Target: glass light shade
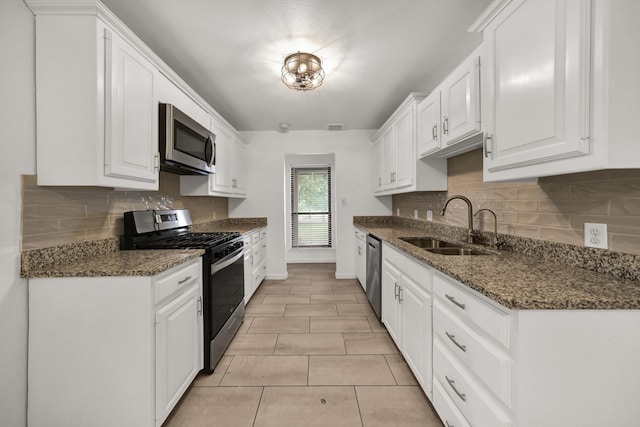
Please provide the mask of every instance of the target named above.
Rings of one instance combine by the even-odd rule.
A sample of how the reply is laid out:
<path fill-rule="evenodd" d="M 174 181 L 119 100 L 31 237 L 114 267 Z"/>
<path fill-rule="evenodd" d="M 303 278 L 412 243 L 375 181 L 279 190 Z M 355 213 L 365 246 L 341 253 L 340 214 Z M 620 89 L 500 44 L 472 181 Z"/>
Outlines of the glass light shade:
<path fill-rule="evenodd" d="M 282 66 L 281 80 L 287 87 L 301 91 L 306 91 L 314 89 L 318 87 L 322 84 L 325 75 L 322 67 L 320 57 L 309 53 L 298 52 L 289 55 L 285 58 L 283 68 Z"/>

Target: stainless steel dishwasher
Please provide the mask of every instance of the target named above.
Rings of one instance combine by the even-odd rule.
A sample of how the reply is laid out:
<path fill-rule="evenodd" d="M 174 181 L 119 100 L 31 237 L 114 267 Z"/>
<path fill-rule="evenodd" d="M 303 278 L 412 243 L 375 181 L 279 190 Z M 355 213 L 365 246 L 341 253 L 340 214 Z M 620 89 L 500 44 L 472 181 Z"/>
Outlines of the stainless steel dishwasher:
<path fill-rule="evenodd" d="M 382 247 L 381 240 L 371 235 L 367 235 L 366 266 L 367 264 L 366 277 L 366 293 L 370 303 L 379 319 L 381 316 L 381 275 Z"/>

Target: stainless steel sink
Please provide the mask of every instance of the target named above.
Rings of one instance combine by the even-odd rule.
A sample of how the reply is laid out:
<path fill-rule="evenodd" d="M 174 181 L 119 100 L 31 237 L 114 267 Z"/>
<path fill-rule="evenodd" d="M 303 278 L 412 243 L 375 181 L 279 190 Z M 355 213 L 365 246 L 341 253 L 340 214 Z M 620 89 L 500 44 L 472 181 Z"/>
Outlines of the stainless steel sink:
<path fill-rule="evenodd" d="M 446 248 L 440 248 L 424 249 L 430 252 L 435 254 L 455 256 L 461 256 L 482 255 L 486 255 L 485 253 L 473 249 L 460 247 L 450 247 Z"/>
<path fill-rule="evenodd" d="M 399 239 L 432 253 L 441 255 L 454 256 L 486 255 L 486 253 L 473 249 L 461 246 L 457 244 L 426 237 L 401 237 Z"/>
<path fill-rule="evenodd" d="M 423 249 L 442 248 L 458 248 L 462 246 L 456 244 L 436 239 L 425 237 L 400 237 L 399 239 L 418 247 Z"/>

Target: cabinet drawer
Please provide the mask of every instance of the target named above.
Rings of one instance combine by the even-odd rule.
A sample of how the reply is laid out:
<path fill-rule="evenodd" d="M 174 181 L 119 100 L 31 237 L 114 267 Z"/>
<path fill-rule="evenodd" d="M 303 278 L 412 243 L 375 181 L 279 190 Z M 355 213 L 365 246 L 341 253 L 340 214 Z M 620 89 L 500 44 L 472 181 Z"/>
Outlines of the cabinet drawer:
<path fill-rule="evenodd" d="M 450 351 L 478 377 L 483 381 L 486 386 L 508 406 L 511 406 L 511 374 L 512 366 L 511 359 L 503 352 L 473 331 L 443 306 L 444 301 L 436 300 L 433 306 L 433 320 L 434 336 L 438 337 Z"/>
<path fill-rule="evenodd" d="M 252 253 L 254 265 L 257 265 L 264 257 L 266 255 L 265 250 L 266 248 L 259 244 L 256 244 L 252 246 Z"/>
<path fill-rule="evenodd" d="M 434 375 L 444 388 L 448 395 L 469 423 L 474 426 L 508 427 L 512 425 L 511 421 L 491 398 L 483 387 L 476 382 L 456 360 L 454 356 L 445 348 L 440 339 L 436 338 L 434 342 Z"/>
<path fill-rule="evenodd" d="M 251 235 L 251 240 L 252 244 L 255 244 L 259 242 L 260 238 L 260 233 L 259 231 L 257 232 L 253 232 Z"/>
<path fill-rule="evenodd" d="M 511 319 L 509 314 L 499 311 L 488 304 L 481 300 L 479 296 L 474 296 L 470 291 L 464 290 L 451 279 L 442 277 L 440 274 L 434 274 L 433 281 L 434 294 L 443 302 L 445 306 L 462 319 L 470 323 L 473 327 L 485 332 L 502 344 L 507 348 L 510 348 L 510 323 Z"/>
<path fill-rule="evenodd" d="M 266 239 L 267 232 L 266 229 L 262 229 L 264 230 L 260 230 L 260 232 L 259 239 L 263 241 L 267 240 Z"/>
<path fill-rule="evenodd" d="M 434 379 L 433 384 L 433 405 L 436 411 L 443 422 L 445 427 L 471 427 L 462 414 L 448 395 L 443 386 L 438 379 Z"/>
<path fill-rule="evenodd" d="M 154 281 L 154 288 L 155 298 L 154 300 L 156 304 L 160 301 L 177 291 L 185 288 L 191 285 L 199 279 L 201 275 L 201 262 L 194 262 L 194 263 L 170 273 L 163 277 L 159 278 Z"/>
<path fill-rule="evenodd" d="M 253 285 L 254 289 L 263 281 L 266 276 L 266 271 L 267 267 L 265 263 L 261 263 L 256 269 L 255 268 L 252 274 Z"/>

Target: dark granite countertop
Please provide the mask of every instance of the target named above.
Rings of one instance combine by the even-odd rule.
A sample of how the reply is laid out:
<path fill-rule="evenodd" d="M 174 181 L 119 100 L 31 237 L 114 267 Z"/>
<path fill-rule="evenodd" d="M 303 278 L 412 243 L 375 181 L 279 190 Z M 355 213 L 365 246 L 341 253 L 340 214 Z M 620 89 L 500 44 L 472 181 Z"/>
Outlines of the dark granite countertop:
<path fill-rule="evenodd" d="M 119 250 L 119 239 L 114 237 L 100 240 L 71 243 L 47 248 L 29 250 L 21 252 L 21 277 L 26 278 L 127 276 L 153 276 L 204 254 L 204 250 L 200 249 L 182 250 Z M 267 226 L 267 218 L 234 218 L 215 221 L 209 223 L 192 225 L 192 232 L 236 231 L 245 234 Z"/>
<path fill-rule="evenodd" d="M 195 249 L 193 250 L 150 250 L 118 251 L 106 253 L 96 256 L 82 258 L 71 262 L 55 262 L 45 266 L 31 270 L 22 277 L 31 278 L 74 277 L 132 276 L 153 276 L 185 262 L 200 257 L 205 250 Z"/>
<path fill-rule="evenodd" d="M 475 246 L 490 254 L 477 256 L 449 256 L 437 255 L 400 240 L 399 237 L 434 237 L 443 240 L 455 242 L 449 235 L 390 222 L 372 221 L 362 221 L 355 219 L 354 225 L 392 245 L 418 260 L 431 266 L 500 304 L 511 309 L 640 309 L 640 282 L 617 277 L 611 274 L 597 272 L 516 252 L 496 251 L 480 246 Z"/>

